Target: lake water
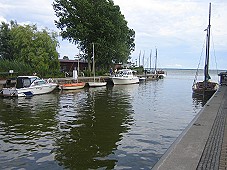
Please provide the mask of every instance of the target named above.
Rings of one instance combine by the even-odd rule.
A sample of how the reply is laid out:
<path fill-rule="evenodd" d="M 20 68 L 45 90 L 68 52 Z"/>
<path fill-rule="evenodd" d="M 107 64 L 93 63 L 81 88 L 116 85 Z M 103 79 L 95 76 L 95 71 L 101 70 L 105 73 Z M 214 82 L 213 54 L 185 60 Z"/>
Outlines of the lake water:
<path fill-rule="evenodd" d="M 121 85 L 96 88 L 88 88 L 76 91 L 56 92 L 50 94 L 35 96 L 29 99 L 21 98 L 0 98 L 0 169 L 151 169 L 158 160 L 201 109 L 202 105 L 202 100 L 192 96 L 191 88 L 196 70 L 168 70 L 168 74 L 166 78 L 158 81 L 150 81 L 133 85 Z M 211 75 L 218 81 L 217 73 L 213 72 Z"/>

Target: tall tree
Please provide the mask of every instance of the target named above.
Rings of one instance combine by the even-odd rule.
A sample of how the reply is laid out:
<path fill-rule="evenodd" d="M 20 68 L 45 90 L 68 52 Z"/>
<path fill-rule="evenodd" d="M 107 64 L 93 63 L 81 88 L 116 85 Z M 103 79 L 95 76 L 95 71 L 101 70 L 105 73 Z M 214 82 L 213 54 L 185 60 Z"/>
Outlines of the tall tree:
<path fill-rule="evenodd" d="M 92 56 L 92 43 L 95 43 L 95 57 L 97 65 L 104 67 L 108 67 L 112 62 L 122 62 L 127 61 L 128 57 L 135 47 L 134 41 L 135 37 L 135 33 L 133 29 L 128 29 L 127 22 L 122 14 L 121 14 L 119 6 L 114 5 L 113 0 L 55 0 L 53 7 L 55 11 L 56 15 L 59 19 L 55 21 L 56 25 L 61 31 L 62 37 L 79 46 L 81 51 L 85 52 L 85 56 L 89 63 Z"/>

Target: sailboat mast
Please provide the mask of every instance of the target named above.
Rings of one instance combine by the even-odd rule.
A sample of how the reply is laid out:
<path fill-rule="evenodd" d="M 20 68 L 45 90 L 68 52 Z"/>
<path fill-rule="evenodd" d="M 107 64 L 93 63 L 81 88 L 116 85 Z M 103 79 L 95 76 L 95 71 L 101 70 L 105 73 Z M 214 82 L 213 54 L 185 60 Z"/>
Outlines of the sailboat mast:
<path fill-rule="evenodd" d="M 209 53 L 210 49 L 210 32 L 211 24 L 210 26 L 211 12 L 211 2 L 209 5 L 209 20 L 208 24 L 209 22 L 207 29 L 207 36 L 206 51 L 206 55 L 205 66 L 204 73 L 205 71 L 204 75 L 205 73 L 205 80 L 203 81 L 207 82 L 209 78 L 209 72 L 208 74 L 209 67 L 209 63 L 210 51 Z"/>
<path fill-rule="evenodd" d="M 155 74 L 157 74 L 157 49 L 156 47 L 156 51 L 155 62 Z"/>
<path fill-rule="evenodd" d="M 152 58 L 152 50 L 151 48 L 150 57 L 150 69 L 151 71 L 151 66 L 152 62 L 151 64 L 152 60 L 151 62 Z"/>
<path fill-rule="evenodd" d="M 145 52 L 144 50 L 143 59 L 143 67 L 145 70 L 145 66 L 144 63 L 145 65 L 144 60 L 145 56 Z"/>
<path fill-rule="evenodd" d="M 95 83 L 95 66 L 94 53 L 94 43 L 92 43 L 93 50 L 92 54 L 93 52 L 93 57 L 92 55 L 93 59 L 93 69 L 94 81 Z"/>
<path fill-rule="evenodd" d="M 140 66 L 140 61 L 141 51 L 140 49 L 139 58 L 139 68 Z"/>

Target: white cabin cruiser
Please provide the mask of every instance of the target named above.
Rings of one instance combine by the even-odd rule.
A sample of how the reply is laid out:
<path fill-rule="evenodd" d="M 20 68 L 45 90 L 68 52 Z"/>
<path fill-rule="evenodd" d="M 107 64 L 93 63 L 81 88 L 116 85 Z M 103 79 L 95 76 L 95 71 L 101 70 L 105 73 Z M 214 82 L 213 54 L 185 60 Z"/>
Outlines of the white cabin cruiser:
<path fill-rule="evenodd" d="M 134 76 L 134 71 L 130 69 L 121 69 L 121 71 L 120 69 L 114 77 L 112 77 L 112 82 L 113 80 L 114 85 L 119 85 L 130 84 L 134 84 L 139 83 L 139 79 L 135 74 Z"/>
<path fill-rule="evenodd" d="M 5 88 L 2 89 L 2 95 L 5 96 L 12 96 L 23 97 L 36 95 L 41 94 L 49 93 L 53 91 L 57 86 L 57 84 L 52 82 L 53 81 L 48 81 L 50 80 L 46 81 L 36 76 L 18 76 L 16 80 L 16 85 L 15 87 Z"/>

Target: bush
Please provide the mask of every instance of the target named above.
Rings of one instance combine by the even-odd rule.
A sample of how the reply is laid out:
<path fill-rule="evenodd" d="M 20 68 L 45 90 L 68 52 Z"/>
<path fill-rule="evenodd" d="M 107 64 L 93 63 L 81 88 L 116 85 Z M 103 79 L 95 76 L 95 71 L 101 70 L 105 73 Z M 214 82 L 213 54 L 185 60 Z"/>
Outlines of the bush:
<path fill-rule="evenodd" d="M 60 70 L 51 70 L 51 69 L 45 72 L 42 70 L 34 70 L 29 64 L 19 61 L 14 60 L 10 61 L 11 60 L 6 60 L 0 59 L 0 78 L 8 78 L 12 76 L 12 75 L 9 74 L 9 70 L 13 70 L 14 71 L 13 76 L 26 75 L 33 75 L 33 73 L 37 73 L 37 75 L 43 78 L 54 77 L 64 77 L 64 74 L 61 73 Z"/>
<path fill-rule="evenodd" d="M 144 69 L 141 65 L 140 67 L 136 67 L 132 69 L 138 72 L 136 73 L 138 74 L 143 74 L 144 70 Z"/>
<path fill-rule="evenodd" d="M 92 75 L 92 72 L 91 72 L 87 70 L 83 70 L 85 71 L 81 71 L 83 72 L 85 77 L 88 77 Z"/>
<path fill-rule="evenodd" d="M 11 75 L 7 74 L 10 71 L 8 70 L 13 70 L 14 72 L 14 76 L 21 75 L 31 75 L 33 72 L 33 70 L 30 65 L 23 62 L 18 61 L 14 60 L 13 61 L 7 60 L 0 60 L 0 72 L 4 74 L 1 74 L 1 78 L 7 78 Z"/>

